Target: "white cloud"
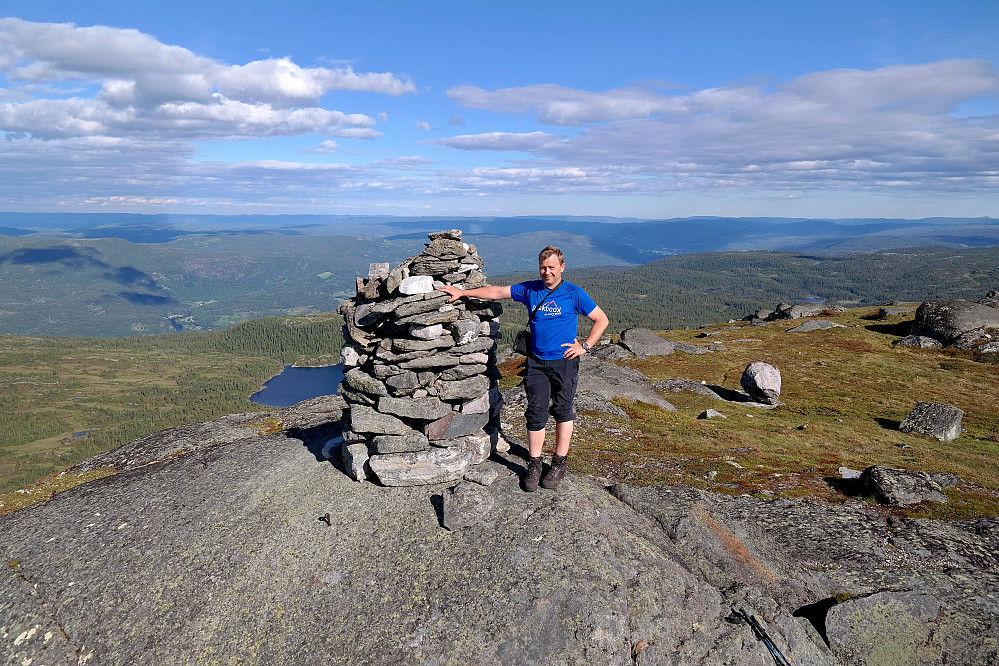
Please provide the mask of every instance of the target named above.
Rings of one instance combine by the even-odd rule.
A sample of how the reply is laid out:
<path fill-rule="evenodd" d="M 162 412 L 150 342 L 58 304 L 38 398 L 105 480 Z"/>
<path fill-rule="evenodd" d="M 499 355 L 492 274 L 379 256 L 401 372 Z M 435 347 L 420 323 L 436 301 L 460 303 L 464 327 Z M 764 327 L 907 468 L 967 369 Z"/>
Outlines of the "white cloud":
<path fill-rule="evenodd" d="M 453 148 L 468 150 L 524 151 L 531 152 L 549 150 L 556 142 L 561 141 L 561 137 L 543 132 L 538 131 L 529 133 L 517 133 L 495 132 L 473 135 L 463 135 L 437 140 L 441 144 Z"/>
<path fill-rule="evenodd" d="M 425 121 L 413 121 L 414 126 L 425 131 L 430 132 L 431 128 L 429 123 Z"/>
<path fill-rule="evenodd" d="M 339 150 L 339 146 L 335 141 L 329 140 L 325 140 L 318 146 L 305 152 L 320 154 L 336 154 Z"/>
<path fill-rule="evenodd" d="M 27 132 L 43 138 L 104 134 L 117 135 L 179 136 L 194 140 L 323 133 L 346 137 L 374 138 L 373 120 L 366 115 L 324 109 L 318 105 L 322 95 L 340 90 L 365 91 L 394 95 L 415 92 L 414 83 L 387 73 L 357 73 L 349 66 L 334 68 L 303 68 L 287 58 L 259 60 L 242 65 L 228 65 L 194 53 L 182 47 L 167 45 L 139 31 L 102 26 L 78 27 L 72 24 L 34 23 L 15 18 L 0 19 L 0 72 L 12 85 L 5 95 L 7 102 L 0 107 L 0 129 Z M 100 85 L 96 96 L 53 99 L 41 94 L 41 87 L 68 85 Z M 27 99 L 17 99 L 18 92 Z"/>
<path fill-rule="evenodd" d="M 630 88 L 594 93 L 547 85 L 487 92 L 467 85 L 448 91 L 449 97 L 467 107 L 519 114 L 534 110 L 542 122 L 583 126 L 574 136 L 557 137 L 541 132 L 518 134 L 494 132 L 445 138 L 438 143 L 462 150 L 527 151 L 547 167 L 573 167 L 610 173 L 603 182 L 609 191 L 621 191 L 623 185 L 652 194 L 686 189 L 796 189 L 879 188 L 881 183 L 918 190 L 981 190 L 995 186 L 994 166 L 999 155 L 999 116 L 966 119 L 949 116 L 963 102 L 999 95 L 999 75 L 991 65 L 982 61 L 948 60 L 920 65 L 896 65 L 871 71 L 833 70 L 805 75 L 770 92 L 758 86 L 710 89 L 672 96 Z"/>

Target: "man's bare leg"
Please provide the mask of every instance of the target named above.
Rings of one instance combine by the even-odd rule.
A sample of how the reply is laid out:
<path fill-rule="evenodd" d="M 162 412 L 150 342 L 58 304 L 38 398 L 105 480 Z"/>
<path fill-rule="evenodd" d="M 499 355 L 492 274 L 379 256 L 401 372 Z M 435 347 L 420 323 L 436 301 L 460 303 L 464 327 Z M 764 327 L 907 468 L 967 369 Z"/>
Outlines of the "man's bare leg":
<path fill-rule="evenodd" d="M 567 421 L 556 424 L 556 444 L 555 455 L 562 456 L 567 456 L 569 451 L 574 428 L 574 421 Z"/>
<path fill-rule="evenodd" d="M 529 456 L 534 457 L 538 457 L 542 455 L 545 441 L 546 431 L 541 429 L 540 431 L 528 431 Z"/>

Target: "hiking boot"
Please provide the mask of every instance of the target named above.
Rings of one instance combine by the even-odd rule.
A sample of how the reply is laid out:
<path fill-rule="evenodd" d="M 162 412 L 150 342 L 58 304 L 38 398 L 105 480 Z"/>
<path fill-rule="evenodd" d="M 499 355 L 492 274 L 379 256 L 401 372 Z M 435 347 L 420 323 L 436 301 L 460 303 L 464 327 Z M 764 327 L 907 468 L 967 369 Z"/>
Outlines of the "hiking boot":
<path fill-rule="evenodd" d="M 552 464 L 548 471 L 544 476 L 541 482 L 542 487 L 552 490 L 556 488 L 559 483 L 565 475 L 567 470 L 567 456 L 559 456 L 555 455 L 552 459 Z"/>
<path fill-rule="evenodd" d="M 530 458 L 523 479 L 523 490 L 527 492 L 533 492 L 537 490 L 540 478 L 542 474 L 542 460 L 540 456 Z"/>

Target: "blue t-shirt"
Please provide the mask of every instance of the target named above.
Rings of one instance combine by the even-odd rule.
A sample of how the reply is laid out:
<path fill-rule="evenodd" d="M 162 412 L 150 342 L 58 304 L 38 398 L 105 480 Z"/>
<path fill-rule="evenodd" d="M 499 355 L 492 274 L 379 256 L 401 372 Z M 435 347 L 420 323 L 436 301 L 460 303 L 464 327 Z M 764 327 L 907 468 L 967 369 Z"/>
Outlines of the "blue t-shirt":
<path fill-rule="evenodd" d="M 597 306 L 588 294 L 576 285 L 564 281 L 552 294 L 540 279 L 516 284 L 511 286 L 511 295 L 514 300 L 526 305 L 529 316 L 543 299 L 544 303 L 537 310 L 531 323 L 531 352 L 537 357 L 544 360 L 552 360 L 562 358 L 565 350 L 561 345 L 576 342 L 578 315 L 588 316 Z"/>

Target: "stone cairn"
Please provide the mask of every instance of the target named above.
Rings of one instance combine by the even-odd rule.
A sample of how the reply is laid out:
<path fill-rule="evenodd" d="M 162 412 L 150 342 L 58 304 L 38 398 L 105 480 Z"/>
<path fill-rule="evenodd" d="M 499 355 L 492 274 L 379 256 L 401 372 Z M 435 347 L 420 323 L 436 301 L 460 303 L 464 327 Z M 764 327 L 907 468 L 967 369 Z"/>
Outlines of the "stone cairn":
<path fill-rule="evenodd" d="M 495 359 L 496 340 L 501 334 L 497 318 L 503 309 L 498 302 L 463 299 L 448 304 L 449 295 L 437 289 L 445 284 L 467 289 L 488 285 L 476 247 L 462 242 L 460 229 L 431 233 L 425 250 L 390 270 L 388 263 L 371 263 L 368 278 L 357 278 L 357 296 L 342 303 L 338 311 L 344 318 L 345 344 L 340 355 L 346 375 L 339 390 L 349 409 L 345 411 L 342 452 L 347 473 L 358 481 L 373 478 L 387 486 L 415 486 L 459 480 L 473 466 L 484 462 L 492 452 L 489 423 L 497 423 L 501 403 Z"/>

